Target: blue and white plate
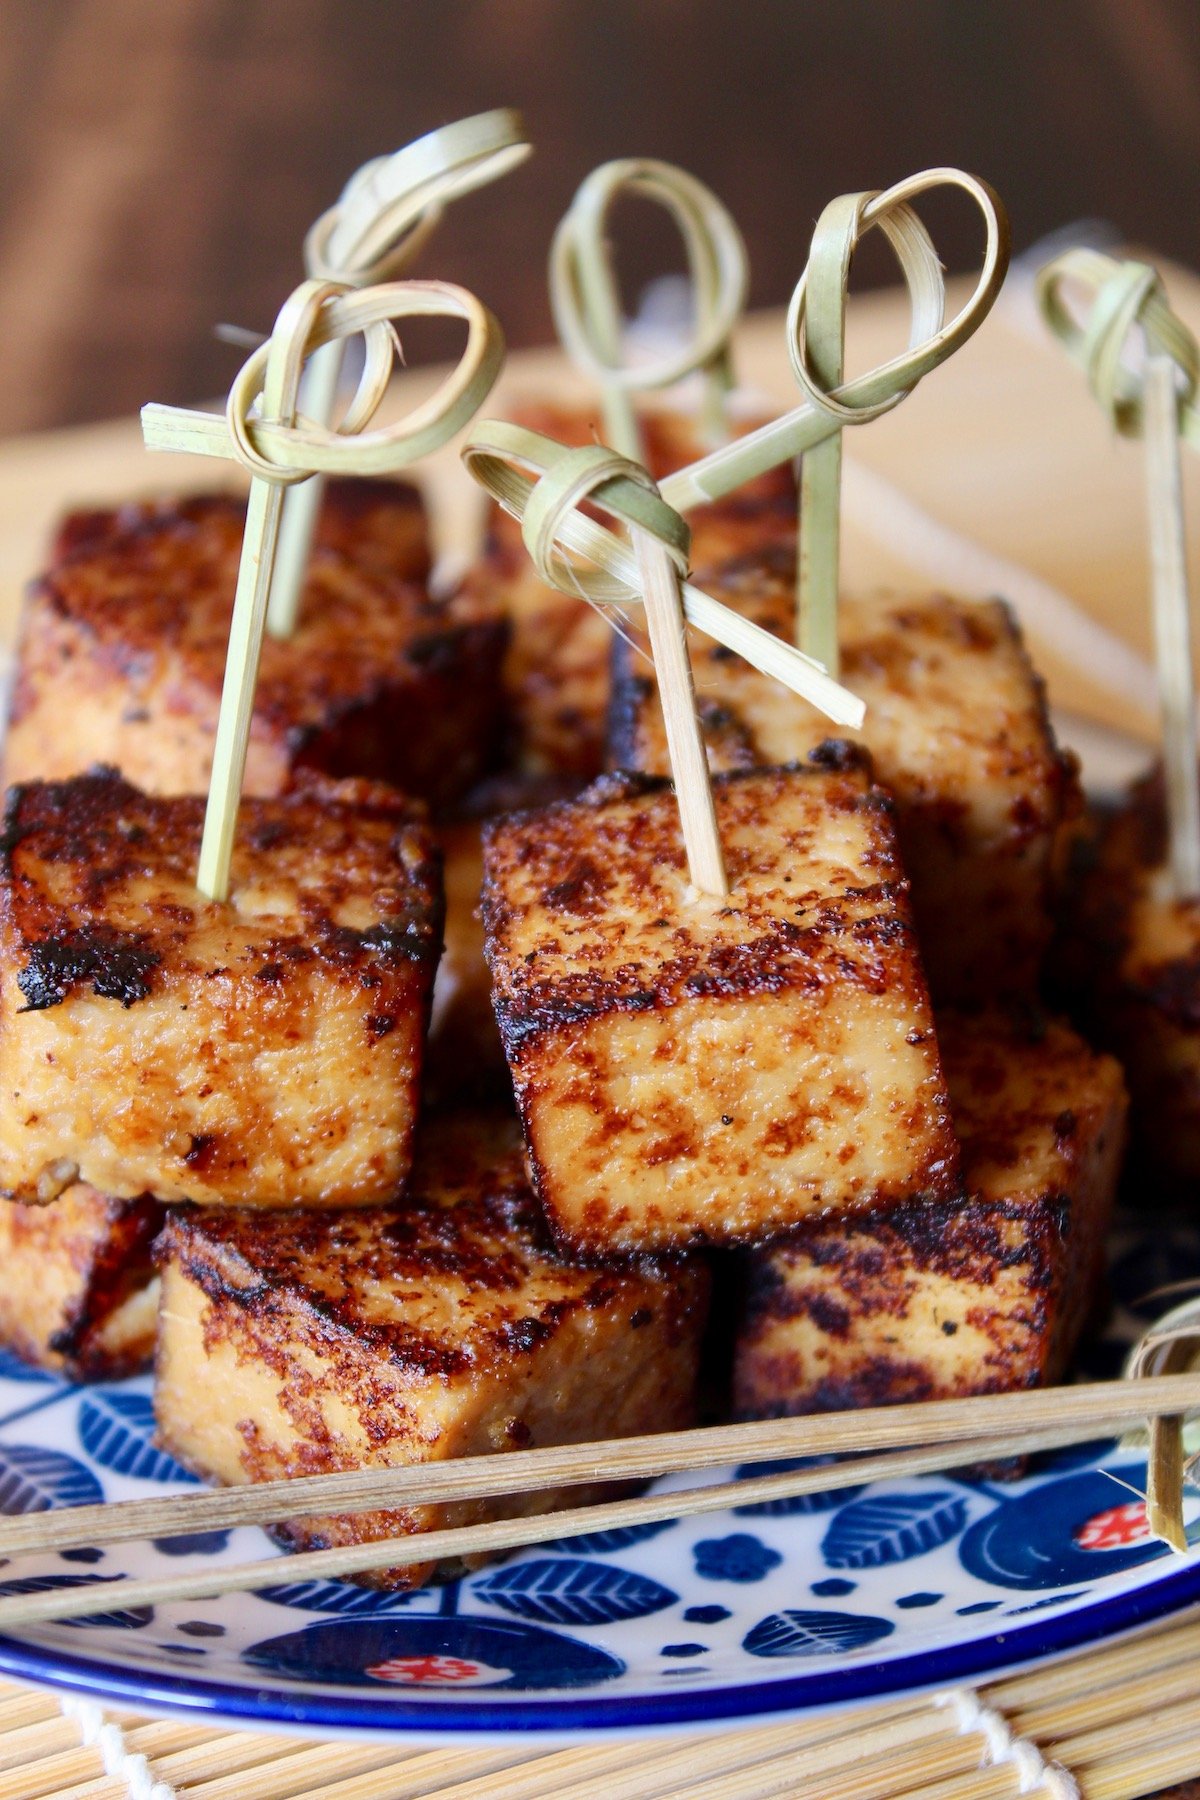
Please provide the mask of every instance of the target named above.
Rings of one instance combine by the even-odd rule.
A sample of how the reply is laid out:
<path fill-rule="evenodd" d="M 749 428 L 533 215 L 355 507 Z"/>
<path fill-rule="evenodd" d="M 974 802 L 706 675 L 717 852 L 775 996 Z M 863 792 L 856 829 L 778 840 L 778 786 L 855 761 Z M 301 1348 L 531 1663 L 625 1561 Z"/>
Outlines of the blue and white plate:
<path fill-rule="evenodd" d="M 1174 1556 L 1148 1535 L 1141 1501 L 1145 1461 L 1110 1444 L 1043 1458 L 1024 1481 L 1000 1484 L 943 1474 L 739 1509 L 734 1469 L 727 1514 L 553 1542 L 514 1555 L 454 1585 L 396 1596 L 341 1584 L 292 1582 L 281 1556 L 278 1584 L 258 1593 L 152 1609 L 104 1610 L 106 1586 L 124 1574 L 161 1574 L 203 1560 L 262 1557 L 270 1547 L 253 1531 L 27 1558 L 0 1568 L 0 1595 L 43 1585 L 94 1584 L 97 1613 L 85 1622 L 44 1626 L 0 1642 L 0 1671 L 150 1708 L 324 1730 L 461 1733 L 515 1729 L 565 1734 L 736 1719 L 959 1682 L 1111 1636 L 1200 1601 L 1200 1553 Z M 0 1363 L 0 1507 L 8 1513 L 157 1494 L 192 1479 L 155 1446 L 147 1380 L 81 1390 L 7 1362 Z M 1123 1345 L 1143 1323 L 1135 1301 L 1162 1281 L 1200 1272 L 1200 1233 L 1183 1230 L 1117 1241 L 1112 1277 L 1121 1304 L 1105 1341 L 1092 1348 L 1089 1373 L 1116 1373 Z M 1189 1499 L 1189 1536 L 1200 1540 L 1200 1501 Z"/>

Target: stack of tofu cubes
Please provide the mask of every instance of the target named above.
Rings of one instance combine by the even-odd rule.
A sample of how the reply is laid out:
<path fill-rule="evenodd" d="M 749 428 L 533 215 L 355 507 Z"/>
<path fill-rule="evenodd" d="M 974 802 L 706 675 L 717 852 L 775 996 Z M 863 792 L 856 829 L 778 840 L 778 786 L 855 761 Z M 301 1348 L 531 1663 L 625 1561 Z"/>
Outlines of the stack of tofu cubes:
<path fill-rule="evenodd" d="M 534 1184 L 561 1237 L 590 1256 L 633 1247 L 713 1249 L 720 1311 L 733 1334 L 732 1409 L 742 1418 L 984 1392 L 1058 1380 L 1096 1297 L 1124 1141 L 1126 1102 L 1122 1071 L 1040 1003 L 1056 864 L 1080 802 L 1073 764 L 1055 745 L 1041 685 L 1007 606 L 937 595 L 843 597 L 840 679 L 867 704 L 862 731 L 834 744 L 816 711 L 712 641 L 691 633 L 690 651 L 733 894 L 720 905 L 689 895 L 668 792 L 666 739 L 648 642 L 635 630 L 614 641 L 602 709 L 609 773 L 577 801 L 490 827 L 484 905 L 495 1007 L 522 1115 Z M 770 488 L 713 507 L 694 521 L 695 583 L 781 638 L 795 629 L 795 512 Z M 505 526 L 494 534 L 492 593 L 518 586 L 518 611 L 534 614 L 532 577 L 514 574 Z M 663 473 L 679 434 L 649 433 Z"/>
<path fill-rule="evenodd" d="M 424 515 L 412 490 L 391 484 L 331 484 L 295 637 L 268 645 L 227 902 L 207 901 L 193 885 L 244 509 L 215 496 L 69 519 L 25 610 L 11 735 L 0 878 L 0 1245 L 0 1333 L 18 1353 L 83 1379 L 122 1375 L 157 1349 L 156 1403 L 163 1442 L 192 1469 L 228 1482 L 627 1434 L 691 1423 L 708 1272 L 643 1255 L 593 1269 L 555 1243 L 529 1188 L 512 1111 L 478 1104 L 467 1082 L 438 1109 L 425 1106 L 426 1049 L 446 911 L 439 823 L 497 762 L 505 621 L 496 602 L 429 596 Z M 281 1526 L 289 1543 L 376 1537 L 479 1516 L 471 1506 Z M 491 1510 L 544 1510 L 563 1497 L 539 1492 Z M 430 1571 L 405 1568 L 383 1576 L 410 1583 Z"/>
<path fill-rule="evenodd" d="M 0 875 L 1 1335 L 21 1353 L 88 1379 L 137 1367 L 154 1338 L 162 1441 L 189 1466 L 224 1483 L 666 1430 L 693 1422 L 710 1291 L 732 1362 L 703 1405 L 742 1418 L 979 1392 L 1058 1379 L 1096 1288 L 1124 1132 L 1122 1075 L 1038 1002 L 1056 848 L 1076 795 L 1015 624 L 1002 603 L 847 598 L 841 610 L 842 678 L 868 705 L 861 733 L 835 739 L 808 705 L 702 638 L 690 644 L 731 893 L 718 901 L 689 888 L 651 660 L 585 606 L 540 587 L 503 519 L 457 595 L 431 598 L 425 515 L 410 488 L 331 483 L 295 637 L 266 647 L 228 902 L 202 901 L 192 883 L 241 531 L 241 504 L 216 496 L 72 516 L 27 604 L 5 771 L 9 786 Z M 787 471 L 696 519 L 697 583 L 768 630 L 791 634 L 795 496 Z M 347 1542 L 564 1503 L 544 1493 L 504 1502 L 282 1524 L 290 1544 Z M 649 432 L 658 474 L 697 453 L 688 426 L 664 415 Z M 542 408 L 529 422 L 586 443 L 593 420 Z M 31 1270 L 52 1270 L 53 1307 L 30 1302 Z M 410 1567 L 377 1578 L 405 1585 L 432 1572 Z"/>

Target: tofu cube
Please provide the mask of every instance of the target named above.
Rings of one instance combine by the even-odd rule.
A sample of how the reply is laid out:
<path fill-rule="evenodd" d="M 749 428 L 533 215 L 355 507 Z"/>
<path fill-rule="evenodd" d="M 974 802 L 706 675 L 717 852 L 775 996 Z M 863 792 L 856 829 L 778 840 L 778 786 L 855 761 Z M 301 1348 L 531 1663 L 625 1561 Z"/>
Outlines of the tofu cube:
<path fill-rule="evenodd" d="M 314 547 L 346 555 L 359 566 L 405 581 L 425 582 L 431 572 L 432 556 L 427 516 L 420 490 L 409 483 L 388 478 L 334 477 L 326 480 L 314 537 Z M 220 495 L 209 495 L 181 502 L 175 497 L 152 498 L 109 508 L 77 509 L 67 514 L 60 523 L 50 547 L 50 567 L 79 555 L 109 547 L 129 534 L 157 525 L 169 526 L 183 515 L 197 516 L 208 503 L 226 504 Z"/>
<path fill-rule="evenodd" d="M 135 1372 L 149 1361 L 154 1347 L 158 1286 L 150 1249 L 164 1219 L 163 1209 L 150 1199 L 115 1200 L 77 1182 L 47 1206 L 0 1203 L 0 1343 L 30 1363 L 80 1381 L 113 1380 Z"/>
<path fill-rule="evenodd" d="M 1011 611 L 1000 601 L 979 603 L 932 595 L 916 598 L 846 596 L 840 603 L 841 680 L 867 704 L 859 739 L 872 755 L 877 778 L 895 797 L 897 826 L 923 953 L 935 1001 L 971 1005 L 1034 989 L 1051 930 L 1050 890 L 1056 838 L 1078 800 L 1074 769 L 1056 747 L 1043 696 Z M 692 633 L 691 654 L 711 765 L 718 770 L 782 764 L 799 758 L 828 734 L 828 724 L 815 709 L 711 640 Z M 652 667 L 635 632 L 632 645 L 616 644 L 610 765 L 655 774 L 668 772 L 666 741 Z M 697 584 L 764 628 L 789 639 L 795 630 L 794 546 L 765 547 L 697 572 Z"/>
<path fill-rule="evenodd" d="M 245 512 L 243 501 L 219 494 L 74 519 L 61 532 L 55 565 L 30 591 L 23 616 L 5 768 L 7 782 L 66 778 L 99 762 L 115 766 L 151 794 L 201 793 L 207 790 Z M 334 500 L 310 564 L 297 630 L 289 640 L 264 639 L 244 790 L 251 795 L 278 795 L 301 770 L 383 779 L 443 807 L 489 770 L 500 746 L 500 671 L 507 628 L 497 607 L 476 596 L 433 600 L 420 580 L 390 570 L 420 523 L 419 556 L 407 558 L 422 570 L 429 560 L 421 516 L 412 514 L 411 491 L 388 483 L 332 484 Z"/>
<path fill-rule="evenodd" d="M 1193 1200 L 1192 1184 L 1200 1177 L 1200 897 L 1176 899 L 1170 882 L 1162 774 L 1157 771 L 1134 787 L 1124 804 L 1100 823 L 1092 861 L 1072 897 L 1057 953 L 1073 1005 L 1091 1034 L 1122 1061 L 1131 1088 L 1131 1128 L 1139 1162 L 1157 1183 L 1181 1188 L 1188 1204 Z"/>
<path fill-rule="evenodd" d="M 607 777 L 577 801 L 499 820 L 485 834 L 484 918 L 495 1008 L 522 1116 L 535 1186 L 563 1242 L 599 1255 L 765 1239 L 814 1214 L 889 1205 L 917 1190 L 943 1199 L 957 1192 L 958 1155 L 887 797 L 874 786 L 852 746 L 830 743 L 808 765 L 718 777 L 713 795 L 733 893 L 720 901 L 690 891 L 674 795 L 665 782 Z"/>
<path fill-rule="evenodd" d="M 819 1221 L 745 1257 L 745 1304 L 734 1357 L 734 1404 L 741 1417 L 762 1417 L 970 1395 L 1054 1383 L 1062 1377 L 1098 1289 L 1124 1140 L 1126 1100 L 1120 1068 L 1110 1057 L 1097 1055 L 1066 1025 L 1055 1020 L 1035 1027 L 994 1011 L 973 1016 L 938 1015 L 938 1030 L 962 1149 L 965 1202 L 929 1205 L 921 1201 L 862 1218 Z"/>
<path fill-rule="evenodd" d="M 409 1193 L 399 1210 L 286 1218 L 222 1211 L 173 1213 L 160 1244 L 162 1308 L 155 1401 L 163 1442 L 192 1469 L 228 1485 L 347 1468 L 384 1467 L 681 1428 L 692 1423 L 700 1342 L 707 1302 L 707 1272 L 697 1265 L 645 1259 L 606 1269 L 582 1267 L 553 1246 L 524 1174 L 519 1132 L 511 1116 L 457 1112 L 425 1126 Z M 279 1527 L 281 1540 L 297 1548 L 367 1541 L 584 1503 L 604 1490 L 572 1487 L 497 1500 L 298 1520 Z M 418 1585 L 434 1571 L 426 1564 L 383 1571 L 372 1579 L 397 1587 Z"/>
<path fill-rule="evenodd" d="M 205 804 L 199 798 L 148 797 L 108 769 L 60 783 L 37 783 L 9 790 L 0 870 L 0 1191 L 24 1202 L 48 1202 L 78 1179 L 113 1197 L 265 1207 L 372 1205 L 394 1197 L 408 1173 L 430 998 L 441 937 L 440 868 L 429 831 L 394 789 L 311 779 L 285 798 L 242 802 L 228 902 L 208 903 L 193 886 Z"/>
<path fill-rule="evenodd" d="M 612 624 L 584 599 L 547 587 L 538 577 L 524 547 L 519 524 L 497 506 L 493 512 L 488 551 L 467 579 L 466 591 L 484 603 L 499 603 L 510 622 L 511 634 L 503 671 L 509 716 L 510 761 L 528 775 L 564 774 L 590 780 L 604 768 L 613 632 Z M 701 509 L 688 518 L 693 530 L 693 556 L 714 557 L 729 547 L 730 533 L 739 545 L 747 529 L 775 536 L 795 533 L 796 485 L 790 466 L 771 472 L 719 504 Z M 693 418 L 654 409 L 642 415 L 647 465 L 658 479 L 706 453 Z M 570 445 L 585 445 L 602 439 L 602 425 L 597 409 L 528 403 L 511 413 L 519 423 Z M 736 429 L 750 429 L 762 420 L 748 417 Z"/>

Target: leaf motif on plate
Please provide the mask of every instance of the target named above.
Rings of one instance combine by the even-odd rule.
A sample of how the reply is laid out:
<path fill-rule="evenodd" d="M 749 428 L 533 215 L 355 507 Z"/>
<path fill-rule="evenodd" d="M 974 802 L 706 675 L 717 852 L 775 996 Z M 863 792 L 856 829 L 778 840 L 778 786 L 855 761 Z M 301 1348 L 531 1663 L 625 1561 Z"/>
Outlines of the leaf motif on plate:
<path fill-rule="evenodd" d="M 740 1516 L 781 1517 L 799 1514 L 811 1514 L 831 1511 L 863 1491 L 861 1485 L 824 1490 L 735 1507 L 734 1512 Z M 830 1464 L 838 1458 L 821 1456 L 742 1465 L 737 1469 L 735 1479 L 740 1480 L 783 1473 Z"/>
<path fill-rule="evenodd" d="M 965 1496 L 944 1490 L 869 1496 L 839 1510 L 829 1524 L 820 1549 L 827 1565 L 836 1568 L 862 1569 L 900 1562 L 929 1552 L 959 1535 L 967 1520 L 968 1502 Z"/>
<path fill-rule="evenodd" d="M 100 1482 L 84 1464 L 62 1452 L 29 1445 L 0 1444 L 0 1513 L 15 1515 L 56 1508 L 100 1503 L 104 1497 Z"/>
<path fill-rule="evenodd" d="M 56 1373 L 28 1363 L 7 1347 L 0 1346 L 0 1379 L 25 1383 L 39 1382 L 49 1384 L 65 1385 L 61 1377 Z"/>
<path fill-rule="evenodd" d="M 122 1577 L 80 1576 L 44 1576 L 24 1578 L 0 1583 L 0 1598 L 58 1590 L 95 1586 L 101 1588 Z M 153 1609 L 147 1606 L 129 1609 L 118 1609 L 61 1621 L 66 1625 L 85 1628 L 103 1626 L 120 1629 L 139 1629 L 150 1623 L 154 1617 Z"/>
<path fill-rule="evenodd" d="M 743 1641 L 743 1647 L 749 1654 L 763 1658 L 844 1654 L 865 1647 L 892 1633 L 895 1628 L 890 1621 L 869 1615 L 813 1610 L 789 1610 L 766 1617 L 753 1627 Z"/>
<path fill-rule="evenodd" d="M 655 1580 L 638 1572 L 576 1558 L 556 1557 L 520 1562 L 498 1569 L 472 1584 L 474 1593 L 521 1618 L 548 1623 L 582 1626 L 608 1624 L 649 1615 L 673 1604 L 679 1596 Z"/>
<path fill-rule="evenodd" d="M 361 1587 L 336 1581 L 312 1580 L 272 1586 L 255 1590 L 258 1597 L 271 1603 L 297 1609 L 352 1617 L 381 1615 L 406 1609 L 419 1595 L 412 1591 L 394 1591 Z"/>
<path fill-rule="evenodd" d="M 649 1539 L 673 1528 L 674 1521 L 665 1520 L 584 1534 L 569 1538 L 547 1540 L 545 1547 L 584 1555 L 609 1553 Z"/>
<path fill-rule="evenodd" d="M 92 1459 L 102 1467 L 128 1477 L 160 1483 L 196 1481 L 194 1477 L 155 1443 L 156 1422 L 151 1399 L 145 1394 L 110 1388 L 90 1390 L 80 1406 L 78 1430 L 81 1444 Z"/>

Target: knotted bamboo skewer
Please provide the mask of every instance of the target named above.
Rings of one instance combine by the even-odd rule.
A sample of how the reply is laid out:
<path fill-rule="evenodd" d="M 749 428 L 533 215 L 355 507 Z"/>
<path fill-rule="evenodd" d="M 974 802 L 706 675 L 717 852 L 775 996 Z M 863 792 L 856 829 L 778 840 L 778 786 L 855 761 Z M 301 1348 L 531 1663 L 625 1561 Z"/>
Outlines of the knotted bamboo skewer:
<path fill-rule="evenodd" d="M 504 338 L 492 314 L 467 290 L 444 283 L 393 283 L 351 292 L 332 283 L 309 280 L 296 289 L 282 308 L 269 341 L 252 354 L 234 381 L 224 417 L 153 405 L 142 409 L 143 436 L 147 447 L 235 458 L 251 471 L 251 483 L 197 878 L 199 891 L 214 901 L 227 899 L 231 855 L 248 745 L 252 709 L 285 487 L 319 473 L 339 471 L 367 474 L 388 472 L 441 446 L 470 420 L 491 390 L 503 362 Z M 456 317 L 467 322 L 468 335 L 462 358 L 433 396 L 393 426 L 366 430 L 386 392 L 396 348 L 393 321 L 412 316 Z M 360 333 L 365 337 L 365 364 L 358 388 L 340 425 L 334 429 L 297 415 L 300 376 L 313 351 Z"/>
<path fill-rule="evenodd" d="M 722 443 L 728 436 L 727 396 L 733 384 L 730 339 L 744 308 L 748 290 L 748 269 L 744 241 L 730 213 L 705 184 L 678 167 L 655 159 L 629 158 L 603 164 L 583 181 L 554 236 L 549 261 L 550 297 L 556 327 L 567 354 L 601 389 L 605 442 L 626 457 L 640 462 L 643 453 L 633 394 L 672 386 L 699 370 L 704 382 L 701 427 L 709 443 Z M 608 235 L 609 213 L 621 195 L 639 195 L 660 202 L 678 223 L 687 254 L 694 311 L 690 340 L 655 361 L 628 361 L 623 343 L 620 295 Z"/>
<path fill-rule="evenodd" d="M 484 1499 L 602 1481 L 626 1481 L 746 1462 L 842 1455 L 841 1462 L 613 1502 L 306 1553 L 287 1559 L 288 1580 L 343 1577 L 381 1568 L 485 1554 L 582 1533 L 705 1514 L 878 1480 L 926 1473 L 1088 1441 L 1140 1421 L 1200 1409 L 1200 1375 L 1189 1374 L 866 1410 L 493 1455 L 439 1463 L 291 1479 L 214 1492 L 197 1492 L 0 1522 L 0 1551 L 3 1555 L 247 1525 L 334 1511 L 353 1512 Z M 214 1565 L 162 1578 L 110 1581 L 102 1592 L 104 1610 L 251 1590 L 278 1578 L 281 1563 L 276 1558 L 248 1564 Z M 0 1599 L 0 1628 L 83 1615 L 98 1609 L 96 1591 L 59 1590 Z"/>
<path fill-rule="evenodd" d="M 727 644 L 768 673 L 780 672 L 783 680 L 841 723 L 860 724 L 865 708 L 810 661 L 686 583 L 689 530 L 676 511 L 664 505 L 655 482 L 639 464 L 599 445 L 570 449 L 522 427 L 489 420 L 477 426 L 462 455 L 471 474 L 521 523 L 524 542 L 542 578 L 562 591 L 592 601 L 605 615 L 609 606 L 643 602 L 659 684 L 671 766 L 691 884 L 700 893 L 723 898 L 728 885 L 686 643 L 685 620 Z M 629 547 L 578 510 L 586 498 L 621 521 L 629 530 Z"/>
<path fill-rule="evenodd" d="M 1037 296 L 1046 323 L 1086 373 L 1090 389 L 1119 433 L 1145 440 L 1154 635 L 1162 729 L 1171 886 L 1175 899 L 1200 896 L 1200 771 L 1197 764 L 1195 682 L 1180 461 L 1180 438 L 1200 449 L 1200 414 L 1197 410 L 1200 350 L 1193 335 L 1168 305 L 1160 277 L 1152 267 L 1135 261 L 1120 262 L 1098 252 L 1076 248 L 1051 261 L 1037 276 Z M 1077 323 L 1066 302 L 1065 289 L 1081 286 L 1091 301 L 1085 323 Z M 1136 368 L 1127 360 L 1130 338 L 1139 328 L 1145 340 L 1145 366 Z"/>
<path fill-rule="evenodd" d="M 825 207 L 814 230 L 808 263 L 792 297 L 788 315 L 788 345 L 793 374 L 811 401 L 843 424 L 862 424 L 895 407 L 903 393 L 872 406 L 847 405 L 835 396 L 844 378 L 845 323 L 850 270 L 855 249 L 869 230 L 879 229 L 895 252 L 912 300 L 910 350 L 927 340 L 932 347 L 943 337 L 945 293 L 941 267 L 929 234 L 910 203 L 919 194 L 944 185 L 962 186 L 981 206 L 988 220 L 990 252 L 992 223 L 988 205 L 1000 205 L 990 191 L 954 170 L 933 170 L 889 190 L 842 195 Z M 807 451 L 802 460 L 797 575 L 797 643 L 836 675 L 839 661 L 837 616 L 840 546 L 841 430 Z M 952 349 L 964 342 L 985 315 L 967 310 L 954 325 Z"/>
<path fill-rule="evenodd" d="M 981 327 L 1001 291 L 1009 257 L 1007 215 L 992 187 L 960 169 L 929 169 L 864 200 L 858 215 L 858 237 L 888 217 L 897 224 L 893 244 L 914 305 L 908 351 L 827 391 L 809 364 L 803 328 L 808 306 L 808 269 L 793 294 L 787 343 L 794 373 L 806 396 L 799 407 L 677 472 L 662 482 L 662 498 L 682 513 L 717 499 L 821 444 L 847 426 L 877 418 L 894 407 Z M 981 210 L 986 236 L 981 272 L 971 298 L 947 325 L 943 321 L 941 274 L 925 249 L 925 231 L 908 203 L 939 187 L 961 188 Z"/>
<path fill-rule="evenodd" d="M 350 178 L 338 202 L 316 221 L 304 241 L 306 276 L 354 289 L 395 279 L 411 264 L 440 221 L 449 202 L 499 178 L 523 161 L 532 151 L 520 113 L 506 108 L 482 113 L 434 130 L 392 155 L 368 161 Z M 318 475 L 285 497 L 267 616 L 267 629 L 273 636 L 287 638 L 294 632 L 324 481 Z M 331 421 L 344 354 L 344 340 L 332 340 L 314 354 L 305 371 L 298 408 L 306 418 L 325 426 Z"/>

